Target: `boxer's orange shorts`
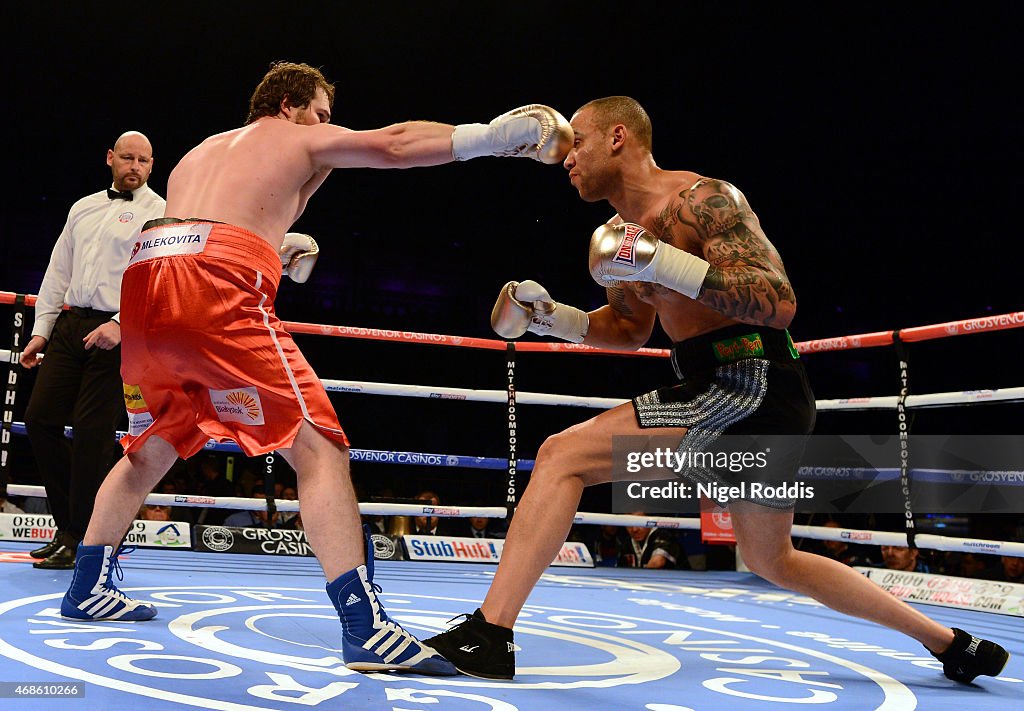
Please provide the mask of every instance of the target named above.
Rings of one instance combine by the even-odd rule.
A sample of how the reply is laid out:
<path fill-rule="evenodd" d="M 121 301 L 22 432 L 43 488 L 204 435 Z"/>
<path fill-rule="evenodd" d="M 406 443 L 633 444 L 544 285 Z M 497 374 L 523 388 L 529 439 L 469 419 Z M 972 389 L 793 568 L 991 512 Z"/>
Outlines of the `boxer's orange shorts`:
<path fill-rule="evenodd" d="M 322 384 L 276 316 L 272 306 L 281 277 L 280 259 L 268 242 L 249 231 L 226 224 L 184 220 L 143 230 L 123 278 L 121 296 L 122 371 L 130 431 L 121 441 L 126 453 L 138 450 L 150 435 L 157 435 L 172 444 L 183 459 L 195 454 L 211 440 L 234 440 L 249 457 L 290 447 L 304 419 L 326 436 L 347 448 L 348 442 Z"/>

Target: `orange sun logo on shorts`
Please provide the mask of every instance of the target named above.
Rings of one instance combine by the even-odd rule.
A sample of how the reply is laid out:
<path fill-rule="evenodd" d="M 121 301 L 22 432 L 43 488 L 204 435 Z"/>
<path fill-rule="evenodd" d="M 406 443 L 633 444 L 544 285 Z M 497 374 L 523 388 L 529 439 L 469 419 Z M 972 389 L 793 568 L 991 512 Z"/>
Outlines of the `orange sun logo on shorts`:
<path fill-rule="evenodd" d="M 245 392 L 236 391 L 229 394 L 226 399 L 230 402 L 243 408 L 248 416 L 255 421 L 260 416 L 260 408 L 254 398 Z"/>
<path fill-rule="evenodd" d="M 237 422 L 247 425 L 261 426 L 265 424 L 264 413 L 259 393 L 255 387 L 237 387 L 225 390 L 209 390 L 211 403 L 219 420 L 223 422 Z"/>

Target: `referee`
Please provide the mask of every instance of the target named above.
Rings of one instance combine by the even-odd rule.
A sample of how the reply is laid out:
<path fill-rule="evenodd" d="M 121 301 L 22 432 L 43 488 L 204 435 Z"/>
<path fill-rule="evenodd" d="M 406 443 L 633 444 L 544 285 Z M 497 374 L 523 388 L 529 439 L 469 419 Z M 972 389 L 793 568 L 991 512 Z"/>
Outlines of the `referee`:
<path fill-rule="evenodd" d="M 113 176 L 112 188 L 83 197 L 72 205 L 64 228 L 55 245 L 39 291 L 32 334 L 19 360 L 25 369 L 41 365 L 25 414 L 26 429 L 58 531 L 51 543 L 30 552 L 38 569 L 73 569 L 77 547 L 85 533 L 92 512 L 96 493 L 111 465 L 116 444 L 115 433 L 124 411 L 120 364 L 120 329 L 118 318 L 122 275 L 145 222 L 164 215 L 165 200 L 146 185 L 153 166 L 152 144 L 142 133 L 131 131 L 121 135 L 105 157 Z M 65 425 L 73 426 L 73 439 L 69 442 L 63 433 Z M 39 356 L 45 347 L 45 359 Z"/>

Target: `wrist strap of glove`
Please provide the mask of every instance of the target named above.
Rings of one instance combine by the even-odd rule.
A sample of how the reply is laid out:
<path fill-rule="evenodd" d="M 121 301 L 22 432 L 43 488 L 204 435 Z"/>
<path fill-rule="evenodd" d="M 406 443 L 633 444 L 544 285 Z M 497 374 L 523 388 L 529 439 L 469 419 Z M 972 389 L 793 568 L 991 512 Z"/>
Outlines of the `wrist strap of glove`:
<path fill-rule="evenodd" d="M 559 302 L 555 302 L 551 311 L 545 312 L 535 310 L 528 330 L 539 335 L 551 336 L 575 343 L 582 343 L 589 330 L 589 317 L 586 312 L 574 307 Z"/>
<path fill-rule="evenodd" d="M 452 151 L 455 161 L 462 161 L 492 155 L 491 135 L 490 126 L 486 124 L 475 123 L 471 124 L 460 124 L 455 127 L 452 134 Z"/>
<path fill-rule="evenodd" d="M 699 295 L 705 278 L 710 266 L 709 262 L 701 258 L 667 244 L 661 244 L 650 266 L 653 273 L 652 280 L 672 290 L 694 299 Z"/>

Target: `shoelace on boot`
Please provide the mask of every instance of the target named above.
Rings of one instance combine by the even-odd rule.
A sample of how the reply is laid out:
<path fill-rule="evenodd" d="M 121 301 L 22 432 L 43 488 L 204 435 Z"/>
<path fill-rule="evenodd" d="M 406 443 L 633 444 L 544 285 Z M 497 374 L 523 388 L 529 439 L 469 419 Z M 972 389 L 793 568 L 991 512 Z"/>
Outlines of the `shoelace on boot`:
<path fill-rule="evenodd" d="M 112 566 L 112 571 L 116 576 L 118 581 L 123 581 L 123 571 L 119 562 L 119 556 L 123 554 L 127 555 L 135 552 L 138 546 L 120 546 L 116 552 L 111 556 Z M 104 586 L 106 589 L 113 592 L 115 589 L 112 580 L 113 576 L 108 573 Z"/>
<path fill-rule="evenodd" d="M 451 625 L 452 623 L 461 618 L 465 618 L 463 620 L 450 629 L 460 626 L 473 619 L 473 615 L 470 613 L 462 613 L 448 620 L 447 624 Z"/>

